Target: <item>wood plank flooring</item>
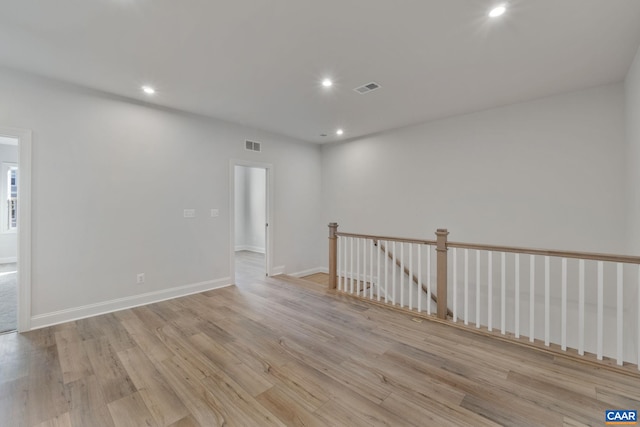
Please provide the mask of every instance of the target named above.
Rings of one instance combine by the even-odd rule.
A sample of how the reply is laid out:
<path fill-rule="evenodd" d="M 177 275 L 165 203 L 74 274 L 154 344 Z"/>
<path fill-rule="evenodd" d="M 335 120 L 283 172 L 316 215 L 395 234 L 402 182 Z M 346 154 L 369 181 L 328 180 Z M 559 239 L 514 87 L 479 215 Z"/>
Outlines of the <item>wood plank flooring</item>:
<path fill-rule="evenodd" d="M 316 283 L 323 286 L 328 286 L 329 282 L 329 275 L 326 273 L 316 273 L 308 276 L 304 276 L 303 279 L 309 281 Z"/>
<path fill-rule="evenodd" d="M 281 276 L 274 278 L 247 278 L 235 286 L 21 334 L 0 335 L 0 424 L 4 426 L 329 426 L 377 426 L 604 425 L 604 409 L 640 409 L 640 384 L 638 379 L 438 324 L 330 292 L 311 282 Z"/>

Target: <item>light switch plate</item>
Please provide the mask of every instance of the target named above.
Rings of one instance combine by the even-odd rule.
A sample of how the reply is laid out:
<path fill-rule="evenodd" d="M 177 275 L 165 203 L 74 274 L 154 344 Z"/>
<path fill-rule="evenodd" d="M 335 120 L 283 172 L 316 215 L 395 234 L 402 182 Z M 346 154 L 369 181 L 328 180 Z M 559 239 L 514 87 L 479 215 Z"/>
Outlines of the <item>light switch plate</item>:
<path fill-rule="evenodd" d="M 211 217 L 219 217 L 219 209 L 211 209 Z"/>
<path fill-rule="evenodd" d="M 195 209 L 184 209 L 184 217 L 187 218 L 194 218 L 195 216 Z"/>

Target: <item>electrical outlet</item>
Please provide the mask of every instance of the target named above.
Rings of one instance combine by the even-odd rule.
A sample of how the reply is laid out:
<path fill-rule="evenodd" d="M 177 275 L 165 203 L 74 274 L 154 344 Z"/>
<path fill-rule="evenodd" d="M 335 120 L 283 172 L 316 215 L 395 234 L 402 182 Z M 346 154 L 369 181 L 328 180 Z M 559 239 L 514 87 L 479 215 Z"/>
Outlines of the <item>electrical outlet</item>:
<path fill-rule="evenodd" d="M 194 218 L 195 216 L 195 209 L 184 209 L 184 217 L 187 218 Z"/>
<path fill-rule="evenodd" d="M 211 209 L 211 217 L 219 217 L 219 209 Z"/>
<path fill-rule="evenodd" d="M 145 281 L 145 275 L 144 273 L 140 273 L 138 274 L 137 275 L 137 284 L 143 284 Z"/>

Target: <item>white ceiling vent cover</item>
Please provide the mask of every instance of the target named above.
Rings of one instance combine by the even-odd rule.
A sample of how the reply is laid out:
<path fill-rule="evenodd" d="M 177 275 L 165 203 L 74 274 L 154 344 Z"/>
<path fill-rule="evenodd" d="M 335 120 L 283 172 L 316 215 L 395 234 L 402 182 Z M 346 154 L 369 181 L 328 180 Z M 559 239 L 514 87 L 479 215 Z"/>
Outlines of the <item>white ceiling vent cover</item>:
<path fill-rule="evenodd" d="M 374 82 L 372 82 L 356 88 L 353 90 L 359 93 L 364 94 L 378 89 L 382 86 Z"/>
<path fill-rule="evenodd" d="M 247 140 L 245 142 L 245 149 L 251 151 L 260 152 L 261 150 L 261 143 L 253 141 Z"/>

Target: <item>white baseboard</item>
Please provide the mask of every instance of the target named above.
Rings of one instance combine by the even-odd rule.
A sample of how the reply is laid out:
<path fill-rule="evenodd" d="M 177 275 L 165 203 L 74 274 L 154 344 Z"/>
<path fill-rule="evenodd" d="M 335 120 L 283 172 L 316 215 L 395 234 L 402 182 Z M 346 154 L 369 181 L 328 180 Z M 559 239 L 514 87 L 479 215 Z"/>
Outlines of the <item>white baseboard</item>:
<path fill-rule="evenodd" d="M 328 272 L 329 272 L 327 267 L 318 267 L 314 268 L 298 272 L 289 274 L 290 276 L 297 277 L 302 277 L 307 276 L 318 273 L 324 273 L 328 274 Z"/>
<path fill-rule="evenodd" d="M 281 275 L 279 274 L 284 274 L 285 268 L 285 266 L 283 265 L 281 266 L 273 267 L 271 273 L 272 276 Z"/>
<path fill-rule="evenodd" d="M 176 298 L 220 288 L 230 286 L 230 277 L 208 281 L 176 287 L 102 302 L 33 316 L 31 319 L 31 330 L 38 329 L 58 324 L 95 316 Z"/>
<path fill-rule="evenodd" d="M 4 258 L 0 258 L 0 264 L 16 263 L 17 261 L 17 257 L 8 257 Z"/>
<path fill-rule="evenodd" d="M 235 247 L 235 251 L 247 251 L 259 253 L 263 254 L 265 253 L 265 249 L 264 247 L 260 247 L 247 245 L 240 245 L 242 246 L 237 246 Z"/>

